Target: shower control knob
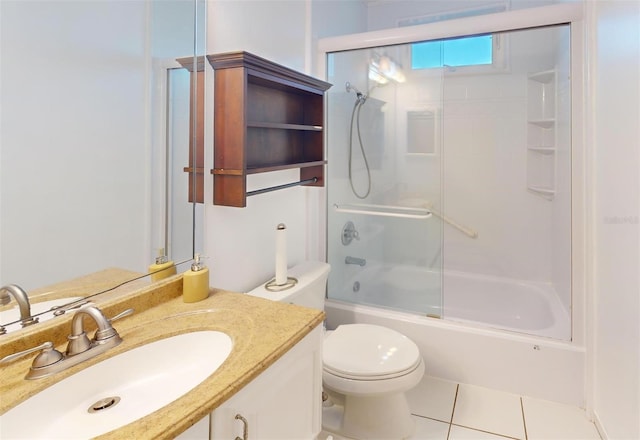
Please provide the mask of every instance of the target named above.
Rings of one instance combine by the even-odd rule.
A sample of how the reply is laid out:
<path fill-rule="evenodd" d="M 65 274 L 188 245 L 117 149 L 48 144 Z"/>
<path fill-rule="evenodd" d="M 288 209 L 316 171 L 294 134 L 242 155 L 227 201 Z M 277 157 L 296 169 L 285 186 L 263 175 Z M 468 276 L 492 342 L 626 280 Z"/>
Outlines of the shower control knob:
<path fill-rule="evenodd" d="M 353 239 L 359 240 L 359 234 L 355 227 L 354 223 L 352 221 L 348 221 L 344 226 L 342 230 L 341 240 L 343 245 L 349 245 Z"/>

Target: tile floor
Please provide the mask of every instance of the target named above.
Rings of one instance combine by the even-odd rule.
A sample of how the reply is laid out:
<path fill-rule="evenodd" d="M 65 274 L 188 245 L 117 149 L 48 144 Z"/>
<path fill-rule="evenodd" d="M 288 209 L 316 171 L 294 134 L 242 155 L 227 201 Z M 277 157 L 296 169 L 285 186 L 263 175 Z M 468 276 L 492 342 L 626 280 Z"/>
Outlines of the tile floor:
<path fill-rule="evenodd" d="M 408 393 L 408 401 L 416 422 L 416 432 L 412 440 L 503 440 L 508 439 L 531 440 L 601 440 L 594 425 L 586 417 L 584 411 L 578 408 L 547 401 L 525 397 L 485 388 L 451 382 L 425 376 L 421 383 Z M 319 439 L 326 440 L 326 432 Z"/>

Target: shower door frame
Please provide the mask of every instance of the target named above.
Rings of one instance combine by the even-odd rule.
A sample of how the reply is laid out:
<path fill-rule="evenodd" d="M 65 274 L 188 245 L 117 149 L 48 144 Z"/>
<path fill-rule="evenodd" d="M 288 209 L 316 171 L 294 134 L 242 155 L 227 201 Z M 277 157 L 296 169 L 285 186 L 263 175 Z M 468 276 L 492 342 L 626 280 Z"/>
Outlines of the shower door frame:
<path fill-rule="evenodd" d="M 586 199 L 586 170 L 587 146 L 584 142 L 584 109 L 585 81 L 583 7 L 578 3 L 567 3 L 548 6 L 497 13 L 420 25 L 325 38 L 318 41 L 316 75 L 321 78 L 326 78 L 326 62 L 328 53 L 411 43 L 415 42 L 490 33 L 512 31 L 555 25 L 569 24 L 571 34 L 571 139 L 572 163 L 571 188 L 571 308 L 569 312 L 571 317 L 571 346 L 584 346 L 586 339 L 584 323 L 585 319 L 587 259 L 585 250 L 587 246 L 586 231 L 590 229 L 586 223 L 588 205 Z M 325 211 L 324 230 L 328 222 L 328 211 Z M 325 157 L 329 140 L 325 138 Z M 325 237 L 324 256 L 328 245 Z"/>

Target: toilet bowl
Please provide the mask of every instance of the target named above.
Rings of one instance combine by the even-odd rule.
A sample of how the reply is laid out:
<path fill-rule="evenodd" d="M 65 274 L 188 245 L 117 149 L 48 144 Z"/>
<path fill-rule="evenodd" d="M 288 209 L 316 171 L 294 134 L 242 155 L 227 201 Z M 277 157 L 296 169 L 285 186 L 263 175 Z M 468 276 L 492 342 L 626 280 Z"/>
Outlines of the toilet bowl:
<path fill-rule="evenodd" d="M 363 324 L 344 324 L 331 331 L 327 331 L 323 344 L 323 387 L 329 398 L 323 406 L 322 426 L 325 431 L 350 439 L 404 439 L 413 435 L 415 427 L 404 393 L 418 384 L 424 374 L 424 362 L 415 343 L 397 331 L 377 325 Z M 324 305 L 325 289 L 330 266 L 320 262 L 306 262 L 289 269 L 288 275 L 296 279 L 298 283 L 290 289 L 276 293 L 269 291 L 262 285 L 249 292 L 250 295 L 321 309 Z"/>
<path fill-rule="evenodd" d="M 327 386 L 343 394 L 364 395 L 372 395 L 409 390 L 417 384 L 424 369 L 424 365 L 417 346 L 405 336 L 393 330 L 381 326 L 365 324 L 340 325 L 336 330 L 328 333 L 324 340 L 323 351 L 323 377 Z"/>
<path fill-rule="evenodd" d="M 404 393 L 418 384 L 424 373 L 424 362 L 415 343 L 400 333 L 381 326 L 365 324 L 339 325 L 334 332 L 329 332 L 324 341 L 323 350 L 323 384 L 331 399 L 342 406 L 342 417 L 329 417 L 323 421 L 324 429 L 352 439 L 400 439 L 410 437 L 414 432 L 414 424 Z"/>

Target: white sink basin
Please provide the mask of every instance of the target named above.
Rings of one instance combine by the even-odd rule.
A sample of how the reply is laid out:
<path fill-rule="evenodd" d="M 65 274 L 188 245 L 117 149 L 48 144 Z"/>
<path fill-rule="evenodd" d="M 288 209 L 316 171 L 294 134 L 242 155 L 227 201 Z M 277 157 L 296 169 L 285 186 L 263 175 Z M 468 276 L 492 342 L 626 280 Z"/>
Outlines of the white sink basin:
<path fill-rule="evenodd" d="M 147 344 L 103 361 L 71 376 L 42 391 L 9 411 L 0 417 L 0 430 L 2 438 L 55 438 L 74 439 L 95 437 L 123 426 L 149 414 L 172 402 L 196 386 L 218 369 L 231 352 L 232 344 L 231 338 L 224 333 L 215 331 L 200 331 L 182 334 Z M 105 408 L 90 412 L 90 408 Z"/>
<path fill-rule="evenodd" d="M 68 298 L 63 298 L 40 302 L 38 303 L 31 303 L 31 314 L 32 316 L 40 313 L 49 311 L 52 307 L 65 305 L 78 300 L 83 297 L 66 297 Z M 18 321 L 20 318 L 20 312 L 17 303 L 13 308 L 1 311 L 0 312 L 0 323 L 8 323 Z M 22 329 L 21 323 L 15 323 L 5 327 L 8 333 Z M 38 317 L 40 323 L 51 319 L 55 317 L 52 311 L 39 316 Z"/>

